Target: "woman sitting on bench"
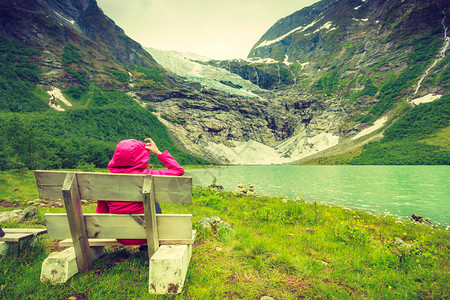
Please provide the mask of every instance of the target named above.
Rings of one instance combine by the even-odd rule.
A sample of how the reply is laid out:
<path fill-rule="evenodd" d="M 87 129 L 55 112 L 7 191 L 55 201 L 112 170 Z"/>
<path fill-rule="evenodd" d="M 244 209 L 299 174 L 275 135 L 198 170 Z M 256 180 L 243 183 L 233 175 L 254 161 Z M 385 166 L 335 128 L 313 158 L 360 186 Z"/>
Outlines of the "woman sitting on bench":
<path fill-rule="evenodd" d="M 111 173 L 143 174 L 158 175 L 164 175 L 181 176 L 184 174 L 184 170 L 173 157 L 169 154 L 167 150 L 161 153 L 156 145 L 151 138 L 146 138 L 144 142 L 132 139 L 120 141 L 117 146 L 111 160 L 107 166 Z M 97 201 L 96 213 L 127 214 L 144 214 L 144 207 L 142 202 L 127 202 Z M 152 152 L 168 168 L 164 170 L 156 170 L 146 169 L 149 167 L 148 162 L 150 156 L 149 152 Z M 128 245 L 137 245 L 146 244 L 148 240 L 142 239 L 117 239 L 120 243 Z M 155 203 L 156 213 L 161 213 L 159 203 Z"/>

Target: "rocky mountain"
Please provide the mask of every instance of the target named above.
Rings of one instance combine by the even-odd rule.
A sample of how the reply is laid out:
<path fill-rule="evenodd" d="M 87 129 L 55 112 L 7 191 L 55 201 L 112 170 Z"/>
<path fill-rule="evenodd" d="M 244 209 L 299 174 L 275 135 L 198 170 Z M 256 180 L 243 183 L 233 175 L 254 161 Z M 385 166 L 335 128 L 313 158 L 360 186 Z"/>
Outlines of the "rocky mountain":
<path fill-rule="evenodd" d="M 167 95 L 176 84 L 176 78 L 172 78 L 140 45 L 125 35 L 123 30 L 104 14 L 94 0 L 61 0 L 49 1 L 5 0 L 0 3 L 0 169 L 21 168 L 72 168 L 92 164 L 105 168 L 119 139 L 133 138 L 142 139 L 150 135 L 164 148 L 168 150 L 185 163 L 206 163 L 202 159 L 185 154 L 171 142 L 166 129 L 148 110 L 141 107 L 131 96 L 140 95 L 144 98 L 149 94 Z M 151 164 L 159 164 L 158 160 L 153 160 Z"/>
<path fill-rule="evenodd" d="M 0 33 L 27 47 L 43 51 L 37 63 L 43 68 L 43 75 L 42 84 L 47 85 L 53 84 L 52 78 L 57 78 L 58 83 L 62 88 L 74 83 L 75 79 L 68 72 L 63 73 L 63 63 L 59 60 L 69 42 L 79 47 L 81 57 L 77 66 L 79 72 L 84 72 L 87 79 L 101 86 L 108 80 L 114 77 L 108 73 L 108 68 L 124 71 L 124 66 L 131 64 L 147 67 L 156 67 L 154 60 L 138 43 L 127 37 L 122 29 L 115 25 L 113 21 L 104 15 L 97 5 L 96 1 L 88 0 L 51 0 L 47 1 L 39 0 L 34 1 L 12 0 L 5 0 L 0 3 Z M 65 81 L 61 86 L 61 79 Z"/>
<path fill-rule="evenodd" d="M 300 105 L 294 101 L 306 101 L 315 105 L 314 112 L 299 121 L 306 126 L 301 134 L 313 139 L 319 134 L 330 134 L 339 141 L 334 154 L 351 151 L 358 147 L 357 142 L 366 143 L 365 137 L 380 139 L 382 135 L 374 136 L 373 132 L 382 132 L 391 124 L 417 104 L 441 98 L 450 90 L 448 53 L 450 40 L 448 30 L 450 7 L 448 1 L 426 1 L 344 0 L 322 0 L 278 21 L 264 34 L 251 50 L 247 60 L 211 61 L 213 65 L 222 67 L 262 87 L 273 91 L 287 103 L 288 112 L 292 112 Z M 283 145 L 291 144 L 290 152 L 298 151 L 295 133 Z M 277 150 L 286 149 L 280 146 Z M 294 98 L 288 93 L 294 93 Z"/>
<path fill-rule="evenodd" d="M 251 50 L 247 60 L 217 61 L 191 54 L 145 49 L 125 35 L 122 29 L 103 13 L 94 0 L 5 0 L 0 3 L 0 28 L 2 69 L 0 73 L 0 121 L 11 123 L 16 113 L 38 112 L 32 118 L 46 137 L 45 144 L 51 144 L 53 138 L 67 136 L 69 130 L 74 144 L 79 142 L 81 131 L 91 139 L 101 139 L 103 145 L 89 139 L 88 155 L 79 154 L 87 162 L 94 149 L 110 148 L 115 139 L 147 134 L 145 127 L 152 123 L 152 135 L 158 135 L 172 152 L 181 150 L 212 162 L 234 164 L 285 163 L 340 155 L 347 158 L 339 161 L 349 163 L 367 151 L 360 148 L 368 142 L 381 139 L 386 129 L 411 112 L 417 114 L 413 106 L 422 102 L 447 103 L 449 97 L 443 96 L 450 90 L 448 49 L 449 45 L 448 24 L 449 5 L 443 0 L 424 1 L 414 0 L 323 0 L 281 19 L 266 32 Z M 448 120 L 440 116 L 445 108 L 435 105 L 435 113 L 443 122 L 427 134 L 435 133 L 448 126 Z M 73 147 L 60 140 L 58 154 L 48 150 L 45 155 L 65 160 L 61 153 Z M 71 127 L 58 128 L 56 121 L 43 121 L 44 116 L 73 123 Z M 12 132 L 13 128 L 0 132 L 5 141 Z M 438 152 L 448 151 L 437 145 L 428 145 Z M 195 163 L 201 161 L 186 155 L 186 162 Z M 100 133 L 84 129 L 90 126 L 98 126 Z M 7 142 L 5 147 L 19 147 Z M 130 118 L 131 110 L 137 116 Z M 168 140 L 169 135 L 176 148 Z M 15 163 L 15 159 L 4 166 Z M 138 103 L 141 110 L 134 107 Z"/>

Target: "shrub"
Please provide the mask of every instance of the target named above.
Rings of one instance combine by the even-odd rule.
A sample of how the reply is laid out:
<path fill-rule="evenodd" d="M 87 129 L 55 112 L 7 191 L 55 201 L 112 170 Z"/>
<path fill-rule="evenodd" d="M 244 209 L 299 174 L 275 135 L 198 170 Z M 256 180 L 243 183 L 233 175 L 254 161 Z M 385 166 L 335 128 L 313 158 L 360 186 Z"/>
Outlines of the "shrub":
<path fill-rule="evenodd" d="M 62 57 L 63 65 L 67 67 L 73 64 L 79 65 L 81 61 L 82 58 L 79 52 L 81 50 L 73 44 L 71 43 L 67 43 L 64 48 L 63 51 Z"/>
<path fill-rule="evenodd" d="M 136 72 L 144 74 L 144 78 L 150 80 L 151 80 L 157 83 L 164 83 L 164 81 L 161 70 L 155 67 L 149 67 L 151 68 L 141 66 L 131 65 L 128 67 Z"/>
<path fill-rule="evenodd" d="M 45 103 L 45 99 L 36 87 L 36 83 L 38 82 L 41 75 L 40 70 L 36 64 L 32 62 L 30 57 L 40 55 L 40 52 L 34 50 L 28 49 L 4 36 L 0 35 L 0 111 L 13 112 L 20 112 L 43 111 L 50 109 Z"/>
<path fill-rule="evenodd" d="M 322 91 L 330 97 L 338 85 L 339 81 L 338 77 L 334 76 L 322 76 L 314 85 L 314 87 L 319 90 Z"/>

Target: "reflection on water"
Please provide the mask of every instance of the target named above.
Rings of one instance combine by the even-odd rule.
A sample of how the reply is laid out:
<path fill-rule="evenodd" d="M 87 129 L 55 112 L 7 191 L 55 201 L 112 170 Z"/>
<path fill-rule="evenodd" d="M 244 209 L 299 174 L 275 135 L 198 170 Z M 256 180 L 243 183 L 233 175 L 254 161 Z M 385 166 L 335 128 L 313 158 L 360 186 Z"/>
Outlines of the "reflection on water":
<path fill-rule="evenodd" d="M 244 184 L 253 183 L 257 194 L 263 195 L 282 196 L 294 198 L 302 194 L 304 201 L 318 201 L 330 204 L 357 208 L 378 213 L 387 213 L 404 218 L 408 218 L 413 214 L 423 215 L 435 224 L 439 223 L 445 226 L 450 225 L 450 167 L 446 166 L 289 166 L 270 165 L 266 166 L 237 166 L 216 168 L 187 170 L 186 175 L 194 177 L 194 185 L 206 186 L 212 183 L 213 178 L 217 177 L 217 184 L 223 185 L 226 190 L 234 190 L 238 184 Z"/>

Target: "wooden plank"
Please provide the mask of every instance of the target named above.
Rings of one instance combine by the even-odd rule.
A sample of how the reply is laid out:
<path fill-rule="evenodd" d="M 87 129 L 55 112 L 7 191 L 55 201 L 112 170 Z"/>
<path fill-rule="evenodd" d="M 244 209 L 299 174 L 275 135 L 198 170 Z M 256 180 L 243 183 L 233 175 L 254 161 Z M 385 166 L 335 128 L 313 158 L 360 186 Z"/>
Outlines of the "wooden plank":
<path fill-rule="evenodd" d="M 87 234 L 89 238 L 115 239 L 145 239 L 146 237 L 144 214 L 96 214 L 84 214 L 84 219 L 86 224 Z M 192 215 L 188 214 L 157 214 L 156 218 L 159 240 L 174 239 L 188 240 L 192 238 Z M 44 217 L 48 232 L 49 238 L 56 239 L 64 239 L 71 238 L 69 227 L 66 214 L 62 213 L 45 214 Z"/>
<path fill-rule="evenodd" d="M 89 239 L 89 243 L 91 247 L 98 246 L 124 246 L 115 239 Z M 72 239 L 65 239 L 61 241 L 60 240 L 59 245 L 61 247 L 72 247 L 73 245 Z"/>
<path fill-rule="evenodd" d="M 34 236 L 33 234 L 27 233 L 7 233 L 6 235 L 1 238 L 0 237 L 0 241 L 7 242 L 19 242 L 26 239 L 33 238 Z"/>
<path fill-rule="evenodd" d="M 185 240 L 177 239 L 160 239 L 159 241 L 159 245 L 180 245 L 185 244 L 189 245 L 193 244 L 195 240 L 196 232 L 194 229 L 192 232 L 192 238 L 190 239 L 183 239 Z M 89 239 L 89 243 L 91 247 L 98 246 L 124 246 L 124 245 L 120 243 L 115 239 Z M 61 247 L 72 247 L 73 244 L 72 239 L 65 239 L 61 241 L 60 240 L 59 245 Z"/>
<path fill-rule="evenodd" d="M 143 182 L 143 178 L 150 175 L 132 174 L 119 174 L 91 172 L 76 172 L 81 199 L 86 200 L 127 201 L 142 201 L 141 196 Z M 155 201 L 163 203 L 192 203 L 192 178 L 188 177 L 173 176 L 151 175 L 154 179 L 155 195 Z M 61 190 L 67 171 L 35 171 L 35 176 L 40 198 L 43 199 L 62 199 Z"/>
<path fill-rule="evenodd" d="M 146 236 L 148 248 L 148 252 L 149 258 L 158 250 L 159 246 L 158 240 L 159 238 L 157 229 L 158 229 L 156 218 L 155 200 L 154 193 L 154 187 L 152 178 L 149 176 L 144 179 L 142 191 L 142 196 L 144 207 L 145 216 L 144 216 L 146 228 Z"/>
<path fill-rule="evenodd" d="M 85 214 L 84 216 L 88 238 L 129 238 L 133 239 L 138 238 L 145 239 L 145 232 L 144 219 L 143 215 L 124 215 L 102 214 Z M 66 214 L 45 214 L 44 217 L 50 238 L 57 239 L 69 238 L 71 237 Z"/>
<path fill-rule="evenodd" d="M 142 183 L 145 175 L 133 174 L 119 174 L 92 172 L 76 172 L 81 199 L 86 200 L 102 200 L 125 201 L 141 201 L 140 197 L 142 188 Z M 35 171 L 36 182 L 38 187 L 39 195 L 41 199 L 62 199 L 61 189 L 64 181 L 65 175 L 69 172 L 63 171 Z"/>
<path fill-rule="evenodd" d="M 151 177 L 149 175 L 98 173 L 77 173 L 77 179 L 79 180 L 80 194 L 82 199 L 89 200 L 122 201 L 144 201 L 141 197 L 144 182 L 144 178 Z M 154 181 L 153 185 L 155 192 L 155 201 L 163 203 L 192 203 L 192 178 L 176 176 L 167 176 L 151 175 Z"/>
<path fill-rule="evenodd" d="M 160 215 L 156 215 L 158 232 L 159 239 L 187 239 L 191 238 L 192 224 L 192 215 L 189 214 L 185 215 L 173 215 L 173 217 L 169 217 L 169 214 L 164 214 Z M 184 216 L 177 218 L 174 216 Z"/>
<path fill-rule="evenodd" d="M 142 201 L 141 196 L 143 181 L 146 175 L 132 174 L 122 174 L 100 173 L 77 173 L 77 179 L 79 180 L 80 194 L 81 198 L 87 200 L 125 201 L 136 202 Z"/>
<path fill-rule="evenodd" d="M 191 237 L 191 239 L 182 239 L 184 240 L 178 239 L 160 239 L 159 242 L 160 245 L 180 245 L 184 244 L 191 245 L 194 243 L 196 236 L 196 230 L 192 230 Z"/>
<path fill-rule="evenodd" d="M 157 175 L 151 175 L 154 181 L 155 197 L 155 202 L 166 203 L 192 203 L 192 177 L 169 176 Z"/>
<path fill-rule="evenodd" d="M 194 244 L 194 241 L 196 240 L 191 239 L 187 240 L 175 239 L 160 239 L 159 241 L 159 245 L 190 245 Z"/>
<path fill-rule="evenodd" d="M 7 242 L 19 242 L 26 239 L 35 237 L 35 236 L 47 233 L 47 229 L 29 228 L 4 228 L 3 230 L 5 234 L 4 236 L 0 238 L 0 241 Z"/>
<path fill-rule="evenodd" d="M 76 255 L 78 269 L 81 273 L 92 268 L 93 262 L 88 242 L 86 227 L 84 220 L 80 197 L 78 187 L 76 173 L 68 173 L 63 185 L 62 192 L 67 214 L 67 218 L 69 225 L 71 236 L 74 242 L 74 247 Z"/>
<path fill-rule="evenodd" d="M 7 233 L 26 233 L 35 235 L 35 236 L 47 233 L 47 229 L 45 228 L 3 228 L 4 232 Z"/>
<path fill-rule="evenodd" d="M 63 199 L 62 192 L 62 188 L 67 172 L 68 171 L 50 171 L 36 170 L 35 173 L 36 184 L 38 189 L 39 198 L 44 199 Z"/>

